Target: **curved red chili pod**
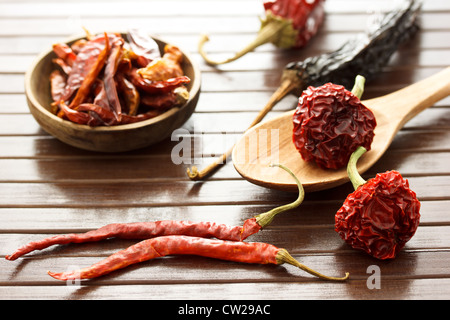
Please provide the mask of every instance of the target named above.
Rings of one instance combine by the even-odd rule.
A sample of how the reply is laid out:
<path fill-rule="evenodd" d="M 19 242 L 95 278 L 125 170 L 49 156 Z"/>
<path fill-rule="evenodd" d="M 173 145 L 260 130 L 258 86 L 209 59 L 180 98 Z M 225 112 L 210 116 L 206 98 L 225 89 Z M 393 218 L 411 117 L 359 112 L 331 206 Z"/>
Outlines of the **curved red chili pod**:
<path fill-rule="evenodd" d="M 198 237 L 178 236 L 164 236 L 145 240 L 138 243 L 118 252 L 103 260 L 89 267 L 73 271 L 60 273 L 48 272 L 49 275 L 58 280 L 79 280 L 96 278 L 130 265 L 153 259 L 170 255 L 194 255 L 235 262 L 259 264 L 278 264 L 288 263 L 298 267 L 303 270 L 320 278 L 325 280 L 342 281 L 348 279 L 349 275 L 348 273 L 343 277 L 339 278 L 326 276 L 315 271 L 307 267 L 296 260 L 284 249 L 278 248 L 270 244 L 258 242 L 253 243 L 220 240 L 216 239 L 207 239 Z"/>
<path fill-rule="evenodd" d="M 98 241 L 110 238 L 133 239 L 145 239 L 168 235 L 184 235 L 201 237 L 206 238 L 216 238 L 224 240 L 237 241 L 243 241 L 267 226 L 271 223 L 275 216 L 282 212 L 296 208 L 302 203 L 305 195 L 302 185 L 295 175 L 287 167 L 277 164 L 273 166 L 278 166 L 289 173 L 293 177 L 297 183 L 299 191 L 298 197 L 294 202 L 276 208 L 248 219 L 244 222 L 243 226 L 231 226 L 209 222 L 174 221 L 170 220 L 151 222 L 127 223 L 119 223 L 107 225 L 95 230 L 80 234 L 73 234 L 59 235 L 31 242 L 19 248 L 12 254 L 5 257 L 8 260 L 14 260 L 25 254 L 37 250 L 41 250 L 57 244 L 80 243 Z M 68 108 L 68 112 L 77 112 Z M 122 120 L 127 119 L 124 114 Z"/>
<path fill-rule="evenodd" d="M 361 146 L 355 152 L 349 162 L 348 169 L 350 178 L 356 190 L 348 195 L 342 206 L 337 212 L 335 218 L 335 230 L 343 240 L 355 249 L 359 249 L 378 259 L 391 259 L 396 257 L 399 252 L 412 237 L 418 228 L 420 217 L 420 203 L 414 191 L 410 189 L 408 181 L 402 177 L 398 171 L 388 171 L 377 175 L 366 182 L 359 174 L 356 168 L 356 163 L 360 156 L 367 151 Z"/>

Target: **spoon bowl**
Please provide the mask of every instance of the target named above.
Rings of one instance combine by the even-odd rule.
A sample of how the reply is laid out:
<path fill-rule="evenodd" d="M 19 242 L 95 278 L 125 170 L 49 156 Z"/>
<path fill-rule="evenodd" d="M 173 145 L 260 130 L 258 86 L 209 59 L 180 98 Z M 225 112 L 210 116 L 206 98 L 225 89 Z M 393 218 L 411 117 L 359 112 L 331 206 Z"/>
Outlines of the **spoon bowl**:
<path fill-rule="evenodd" d="M 314 163 L 304 161 L 292 142 L 293 125 L 292 120 L 294 109 L 272 119 L 261 123 L 249 129 L 235 145 L 232 155 L 235 168 L 242 177 L 255 184 L 265 187 L 294 192 L 298 189 L 291 177 L 280 170 L 269 170 L 268 166 L 272 163 L 280 163 L 289 168 L 299 179 L 302 183 L 305 191 L 317 191 L 327 189 L 341 185 L 349 181 L 348 175 L 345 167 L 337 170 L 320 168 Z M 450 94 L 450 66 L 433 76 L 384 96 L 361 102 L 373 112 L 377 121 L 374 138 L 370 149 L 358 162 L 357 167 L 360 174 L 366 171 L 379 160 L 391 143 L 397 133 L 404 125 L 408 121 L 419 113 Z"/>

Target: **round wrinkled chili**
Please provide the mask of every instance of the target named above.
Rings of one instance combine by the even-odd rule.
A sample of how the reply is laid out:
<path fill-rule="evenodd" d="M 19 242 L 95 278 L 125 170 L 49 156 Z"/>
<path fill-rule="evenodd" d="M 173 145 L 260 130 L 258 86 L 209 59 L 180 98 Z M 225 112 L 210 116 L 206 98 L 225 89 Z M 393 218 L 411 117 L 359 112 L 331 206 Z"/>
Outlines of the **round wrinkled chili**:
<path fill-rule="evenodd" d="M 360 102 L 360 98 L 363 92 L 364 78 L 358 75 L 352 93 L 340 85 L 328 83 L 316 88 L 311 86 L 300 96 L 297 108 L 293 116 L 293 143 L 305 161 L 314 161 L 319 167 L 331 169 L 338 169 L 346 166 L 351 155 L 359 145 L 369 150 L 373 140 L 376 121 L 374 114 Z"/>
<path fill-rule="evenodd" d="M 359 174 L 356 168 L 356 163 L 360 156 L 367 151 L 361 146 L 352 156 L 348 168 L 350 178 L 356 190 L 348 195 L 342 206 L 335 215 L 335 230 L 345 242 L 356 249 L 360 249 L 372 256 L 379 259 L 391 259 L 396 257 L 398 253 L 413 236 L 418 228 L 420 217 L 420 204 L 415 192 L 410 189 L 408 181 L 402 177 L 398 171 L 389 171 L 379 174 L 366 182 Z"/>

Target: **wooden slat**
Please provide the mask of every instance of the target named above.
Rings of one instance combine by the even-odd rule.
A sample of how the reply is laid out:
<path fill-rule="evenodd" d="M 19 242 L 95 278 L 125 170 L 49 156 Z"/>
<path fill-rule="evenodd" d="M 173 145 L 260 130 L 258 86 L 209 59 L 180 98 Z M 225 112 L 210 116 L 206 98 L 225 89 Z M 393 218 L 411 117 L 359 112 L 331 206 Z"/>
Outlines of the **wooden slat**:
<path fill-rule="evenodd" d="M 146 300 L 184 300 L 179 307 L 183 307 L 187 300 L 226 300 L 230 299 L 239 301 L 272 299 L 277 300 L 296 300 L 353 299 L 357 300 L 370 299 L 378 300 L 385 299 L 391 300 L 406 299 L 420 300 L 427 299 L 438 291 L 441 299 L 450 296 L 450 279 L 443 279 L 403 279 L 386 281 L 381 290 L 368 290 L 367 285 L 367 280 L 350 281 L 351 289 L 344 285 L 337 283 L 314 281 L 307 283 L 301 282 L 297 283 L 293 282 L 281 284 L 277 283 L 233 283 L 211 284 L 207 283 L 193 284 L 173 284 L 139 285 L 130 286 L 118 285 L 103 286 L 99 285 L 79 286 L 71 286 L 61 285 L 54 287 L 50 290 L 48 286 L 8 286 L 0 288 L 0 294 L 8 299 L 28 299 L 31 295 L 35 299 L 75 300 L 80 299 L 97 300 L 101 299 L 118 300 L 125 296 L 129 299 L 142 299 L 144 295 Z M 175 317 L 179 309 L 170 309 Z"/>

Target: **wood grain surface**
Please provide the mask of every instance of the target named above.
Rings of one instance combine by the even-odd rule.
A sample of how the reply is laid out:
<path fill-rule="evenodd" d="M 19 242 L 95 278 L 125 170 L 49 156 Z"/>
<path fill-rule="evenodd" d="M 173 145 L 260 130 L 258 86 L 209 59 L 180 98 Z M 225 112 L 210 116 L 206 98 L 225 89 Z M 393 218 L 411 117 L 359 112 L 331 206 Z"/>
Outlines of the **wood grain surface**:
<path fill-rule="evenodd" d="M 205 64 L 196 50 L 200 33 L 209 33 L 211 40 L 205 48 L 211 55 L 227 57 L 253 39 L 259 27 L 258 17 L 264 14 L 260 0 L 192 1 L 166 0 L 122 2 L 118 1 L 14 1 L 0 0 L 0 299 L 182 299 L 281 299 L 450 299 L 450 100 L 449 96 L 416 116 L 399 131 L 386 153 L 363 177 L 369 178 L 379 172 L 396 169 L 407 178 L 422 204 L 420 225 L 415 235 L 394 261 L 378 261 L 345 245 L 334 230 L 334 215 L 352 188 L 349 183 L 327 190 L 307 193 L 302 206 L 277 217 L 269 227 L 247 240 L 267 242 L 285 248 L 304 264 L 325 274 L 340 275 L 345 271 L 351 272 L 351 279 L 343 284 L 320 281 L 291 266 L 265 266 L 241 264 L 191 256 L 167 257 L 135 265 L 100 278 L 69 286 L 48 276 L 47 271 L 64 271 L 74 267 L 86 267 L 135 242 L 127 240 L 110 240 L 94 243 L 57 246 L 29 254 L 15 261 L 2 259 L 24 243 L 57 234 L 87 231 L 109 223 L 146 221 L 167 219 L 217 222 L 238 225 L 248 218 L 294 200 L 296 194 L 256 186 L 243 179 L 229 161 L 206 181 L 194 182 L 187 178 L 185 169 L 194 164 L 201 168 L 223 152 L 239 138 L 279 84 L 281 72 L 286 63 L 335 49 L 349 37 L 364 30 L 370 12 L 387 7 L 392 1 L 326 0 L 326 23 L 308 47 L 300 51 L 282 51 L 268 44 L 232 63 L 215 68 Z M 182 47 L 189 52 L 202 68 L 202 90 L 196 111 L 185 125 L 169 139 L 145 149 L 124 153 L 106 154 L 80 150 L 62 143 L 43 131 L 29 112 L 24 93 L 24 73 L 37 55 L 54 43 L 82 33 L 82 26 L 96 32 L 137 27 Z M 421 30 L 408 44 L 400 48 L 383 72 L 366 86 L 364 97 L 368 99 L 387 94 L 430 76 L 450 65 L 450 1 L 425 0 L 421 17 Z M 188 139 L 194 147 L 184 158 L 185 163 L 175 164 L 170 154 L 182 139 Z M 295 108 L 297 97 L 289 96 L 282 100 L 265 118 L 268 119 Z M 367 268 L 372 265 L 380 266 L 381 289 L 369 289 Z"/>

